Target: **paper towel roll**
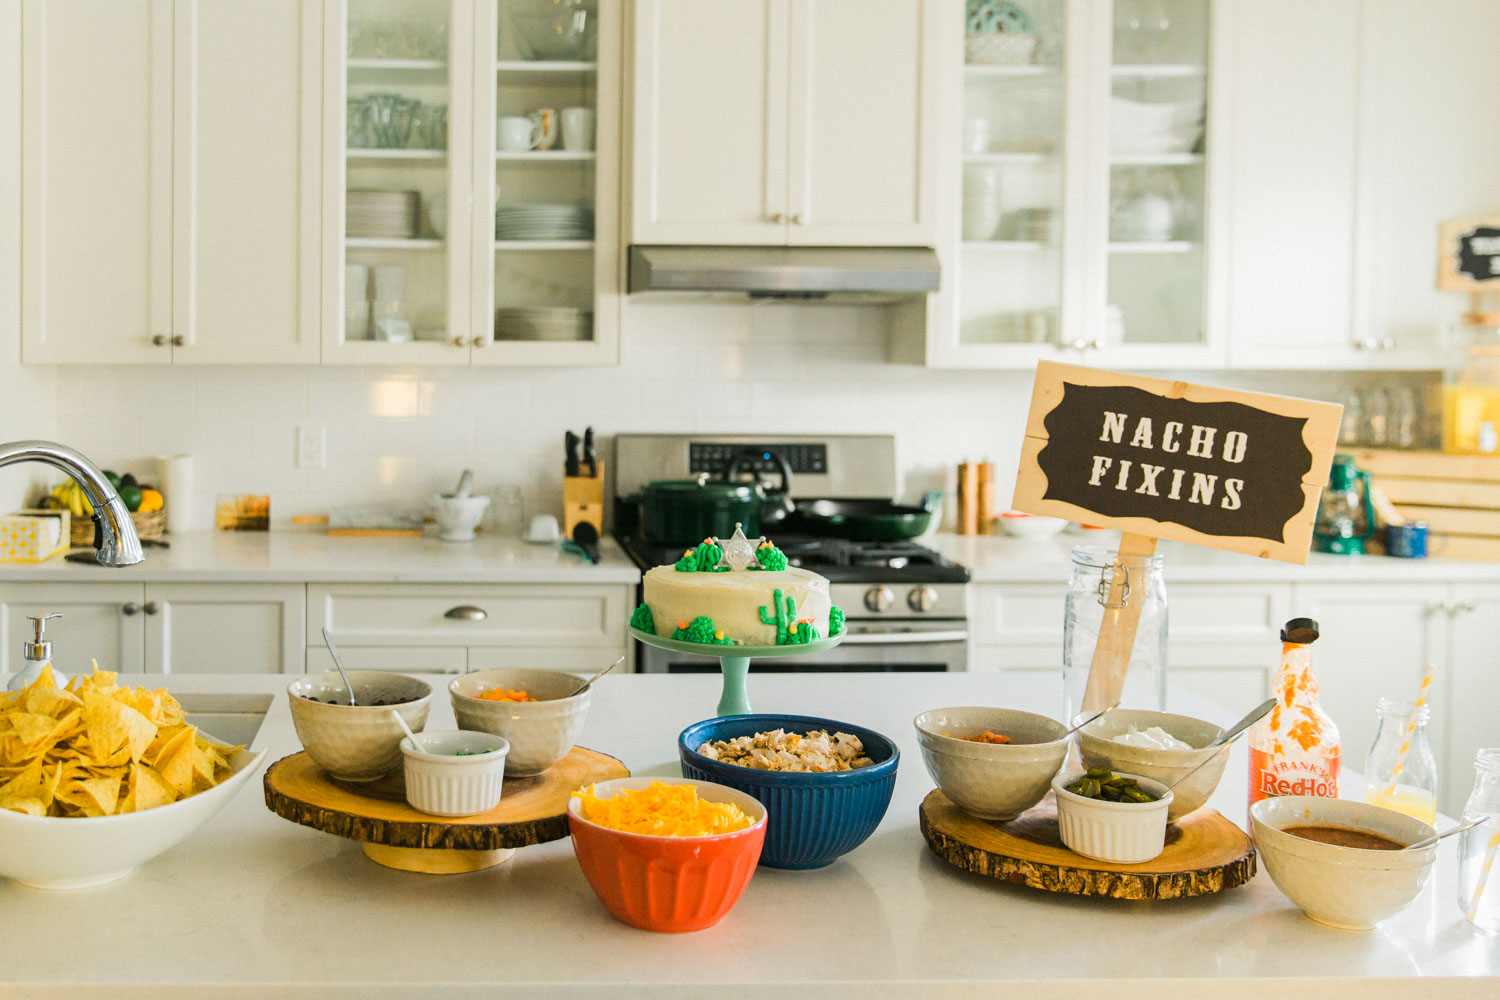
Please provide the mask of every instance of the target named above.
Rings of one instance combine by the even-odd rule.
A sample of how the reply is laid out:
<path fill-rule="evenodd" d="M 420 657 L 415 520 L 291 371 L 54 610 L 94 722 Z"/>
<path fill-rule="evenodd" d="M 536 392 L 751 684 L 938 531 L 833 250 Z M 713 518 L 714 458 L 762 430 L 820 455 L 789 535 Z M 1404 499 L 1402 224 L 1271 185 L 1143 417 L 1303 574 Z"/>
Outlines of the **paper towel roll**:
<path fill-rule="evenodd" d="M 193 456 L 185 454 L 170 456 L 159 456 L 160 479 L 164 502 L 167 533 L 178 534 L 189 530 L 194 499 Z"/>

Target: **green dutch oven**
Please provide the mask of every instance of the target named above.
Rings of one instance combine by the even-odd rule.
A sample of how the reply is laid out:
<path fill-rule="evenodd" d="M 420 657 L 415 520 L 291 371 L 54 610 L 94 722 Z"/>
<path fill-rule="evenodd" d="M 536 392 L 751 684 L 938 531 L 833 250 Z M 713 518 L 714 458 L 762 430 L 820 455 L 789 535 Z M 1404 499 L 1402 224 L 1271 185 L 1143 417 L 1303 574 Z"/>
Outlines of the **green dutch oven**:
<path fill-rule="evenodd" d="M 758 484 L 725 482 L 711 479 L 704 473 L 694 479 L 653 481 L 642 486 L 639 492 L 626 498 L 628 504 L 637 505 L 640 511 L 639 524 L 642 537 L 650 544 L 693 546 L 708 537 L 729 538 L 739 523 L 747 536 L 754 538 L 760 534 L 760 513 L 767 496 Z"/>

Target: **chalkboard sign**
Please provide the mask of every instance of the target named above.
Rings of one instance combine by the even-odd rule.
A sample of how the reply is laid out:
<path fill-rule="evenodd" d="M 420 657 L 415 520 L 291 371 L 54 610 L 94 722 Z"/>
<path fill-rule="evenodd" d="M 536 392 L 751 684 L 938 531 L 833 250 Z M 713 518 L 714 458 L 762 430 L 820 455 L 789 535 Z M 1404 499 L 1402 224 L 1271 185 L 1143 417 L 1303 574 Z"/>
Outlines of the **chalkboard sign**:
<path fill-rule="evenodd" d="M 1111 527 L 1136 535 L 1172 539 L 1297 563 L 1305 563 L 1320 493 L 1327 479 L 1342 410 L 1338 405 L 1261 394 L 1233 391 L 1044 362 L 1038 368 L 1013 504 L 1019 510 Z"/>
<path fill-rule="evenodd" d="M 1472 291 L 1500 286 L 1500 217 L 1469 217 L 1445 221 L 1440 228 L 1438 287 L 1443 290 Z"/>

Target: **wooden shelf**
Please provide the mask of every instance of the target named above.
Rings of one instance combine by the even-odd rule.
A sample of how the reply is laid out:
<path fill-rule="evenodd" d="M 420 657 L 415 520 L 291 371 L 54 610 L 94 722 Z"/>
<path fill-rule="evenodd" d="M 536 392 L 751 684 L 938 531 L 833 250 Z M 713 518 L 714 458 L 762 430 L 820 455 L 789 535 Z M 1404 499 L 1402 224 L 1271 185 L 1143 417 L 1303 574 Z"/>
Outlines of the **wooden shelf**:
<path fill-rule="evenodd" d="M 1111 165 L 1161 165 L 1165 166 L 1180 165 L 1194 165 L 1203 163 L 1204 155 L 1195 153 L 1144 153 L 1140 154 L 1117 154 L 1110 157 Z"/>
<path fill-rule="evenodd" d="M 405 83 L 429 83 L 445 81 L 447 77 L 448 65 L 445 60 L 409 59 L 349 58 L 346 63 L 350 82 L 367 83 L 398 81 Z"/>
<path fill-rule="evenodd" d="M 426 161 L 437 162 L 446 160 L 447 156 L 446 150 L 436 149 L 410 148 L 355 147 L 346 149 L 347 158 L 353 160 L 379 160 Z"/>
<path fill-rule="evenodd" d="M 980 154 L 964 154 L 963 161 L 967 164 L 1034 164 L 1044 162 L 1052 158 L 1054 154 L 1049 152 L 993 152 Z"/>
<path fill-rule="evenodd" d="M 1111 72 L 1114 77 L 1154 78 L 1186 78 L 1204 76 L 1207 68 L 1199 64 L 1120 64 L 1112 67 Z"/>
<path fill-rule="evenodd" d="M 347 249 L 422 251 L 441 250 L 445 245 L 443 240 L 416 238 L 403 239 L 391 238 L 369 238 L 349 237 L 344 240 Z"/>
<path fill-rule="evenodd" d="M 1040 241 L 1004 240 L 985 240 L 981 241 L 965 241 L 960 245 L 964 251 L 987 252 L 1037 252 L 1047 248 L 1050 244 Z"/>
<path fill-rule="evenodd" d="M 596 243 L 592 240 L 504 240 L 496 239 L 493 247 L 497 251 L 564 251 L 593 250 Z"/>
<path fill-rule="evenodd" d="M 495 155 L 497 161 L 528 163 L 586 162 L 593 161 L 596 157 L 596 151 L 551 150 L 541 151 L 529 150 L 531 151 L 497 151 Z"/>
<path fill-rule="evenodd" d="M 1036 77 L 1056 75 L 1059 70 L 1056 66 L 1031 64 L 1019 65 L 994 65 L 967 63 L 964 66 L 964 76 L 972 78 L 1020 77 Z"/>
<path fill-rule="evenodd" d="M 576 74 L 589 74 L 597 72 L 597 63 L 593 61 L 551 60 L 499 60 L 496 64 L 496 71 L 500 74 L 546 74 L 553 75 Z"/>
<path fill-rule="evenodd" d="M 1134 241 L 1112 242 L 1108 243 L 1108 249 L 1111 254 L 1163 254 L 1186 253 L 1194 251 L 1199 246 L 1195 241 Z"/>

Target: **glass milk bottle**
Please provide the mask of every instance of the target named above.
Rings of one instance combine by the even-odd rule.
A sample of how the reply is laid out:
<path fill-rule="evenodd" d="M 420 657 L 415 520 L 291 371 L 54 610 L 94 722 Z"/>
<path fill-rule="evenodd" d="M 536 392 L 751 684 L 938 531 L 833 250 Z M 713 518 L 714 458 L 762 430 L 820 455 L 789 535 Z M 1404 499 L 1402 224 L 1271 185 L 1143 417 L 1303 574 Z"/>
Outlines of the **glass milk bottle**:
<path fill-rule="evenodd" d="M 1476 782 L 1461 817 L 1465 821 L 1487 816 L 1489 821 L 1460 834 L 1459 859 L 1458 902 L 1462 913 L 1479 928 L 1492 934 L 1500 933 L 1500 869 L 1496 856 L 1500 843 L 1500 748 L 1479 749 L 1475 757 Z"/>
<path fill-rule="evenodd" d="M 1098 546 L 1076 546 L 1072 552 L 1072 573 L 1065 603 L 1064 654 L 1064 717 L 1070 724 L 1083 705 L 1101 626 L 1110 610 L 1111 585 L 1117 573 L 1124 575 L 1116 610 L 1137 602 L 1141 611 L 1121 699 L 1121 707 L 1164 710 L 1166 698 L 1167 596 L 1162 570 L 1162 555 L 1119 558 L 1116 550 Z"/>
<path fill-rule="evenodd" d="M 1283 648 L 1281 665 L 1272 687 L 1277 706 L 1250 730 L 1249 801 L 1250 806 L 1264 798 L 1287 795 L 1337 797 L 1340 744 L 1338 729 L 1322 709 L 1318 697 L 1318 685 L 1312 670 L 1311 645 L 1320 636 L 1316 621 L 1298 617 L 1287 622 L 1281 633 Z"/>
<path fill-rule="evenodd" d="M 1365 762 L 1366 789 L 1364 801 L 1415 817 L 1431 825 L 1436 823 L 1437 765 L 1428 741 L 1427 726 L 1431 712 L 1430 706 L 1425 704 L 1416 710 L 1415 727 L 1408 738 L 1407 729 L 1412 720 L 1413 702 L 1381 697 L 1377 705 L 1378 728 Z"/>

